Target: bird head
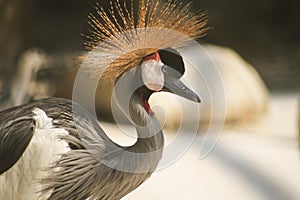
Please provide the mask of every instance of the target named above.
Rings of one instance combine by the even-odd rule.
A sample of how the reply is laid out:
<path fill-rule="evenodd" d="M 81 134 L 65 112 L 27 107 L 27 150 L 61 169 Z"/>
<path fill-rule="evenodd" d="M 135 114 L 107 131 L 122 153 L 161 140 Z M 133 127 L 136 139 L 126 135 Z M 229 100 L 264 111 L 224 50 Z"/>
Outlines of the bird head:
<path fill-rule="evenodd" d="M 88 60 L 85 71 L 95 78 L 101 77 L 100 84 L 104 84 L 115 80 L 124 73 L 140 64 L 144 66 L 144 71 L 149 72 L 159 72 L 158 68 L 151 69 L 151 66 L 163 64 L 175 68 L 181 64 L 181 68 L 184 68 L 182 59 L 174 49 L 178 49 L 187 45 L 192 41 L 206 35 L 207 29 L 208 17 L 205 12 L 199 12 L 195 13 L 191 12 L 191 3 L 184 4 L 178 0 L 171 1 L 155 0 L 148 0 L 130 1 L 129 5 L 121 3 L 121 0 L 111 1 L 110 9 L 103 9 L 101 5 L 96 5 L 96 13 L 89 16 L 92 33 L 87 38 L 86 47 L 90 52 L 87 56 L 83 56 L 83 60 Z M 148 87 L 155 90 L 161 89 L 162 83 L 156 84 L 152 84 L 153 77 L 148 77 L 143 75 Z M 164 57 L 170 57 L 175 60 L 169 60 L 169 65 Z M 181 69 L 177 72 L 183 74 L 185 69 Z M 163 78 L 161 73 L 160 78 Z"/>
<path fill-rule="evenodd" d="M 200 102 L 200 98 L 191 90 L 180 80 L 183 75 L 185 71 L 184 63 L 182 58 L 178 52 L 175 49 L 169 48 L 167 49 L 159 50 L 159 51 L 145 57 L 139 67 L 138 73 L 140 73 L 144 88 L 143 90 L 149 90 L 147 94 L 151 94 L 154 92 L 159 92 L 164 91 L 173 93 L 195 102 Z"/>
<path fill-rule="evenodd" d="M 151 95 L 156 92 L 170 92 L 195 102 L 200 102 L 200 98 L 180 80 L 183 75 L 185 71 L 184 63 L 182 58 L 178 52 L 175 49 L 170 48 L 164 49 L 151 54 L 144 57 L 142 61 L 133 71 L 134 77 L 132 76 L 128 79 L 130 83 L 128 88 L 134 88 L 132 94 L 133 95 L 138 97 L 140 102 L 138 102 L 145 110 L 148 114 L 152 115 L 154 114 L 150 107 L 148 101 Z M 125 92 L 127 88 L 122 88 L 123 92 Z M 123 86 L 129 83 L 123 82 Z M 127 76 L 125 72 L 123 77 Z"/>
<path fill-rule="evenodd" d="M 157 92 L 164 91 L 173 93 L 195 102 L 200 102 L 200 98 L 191 90 L 180 80 L 183 75 L 185 71 L 185 68 L 183 60 L 180 54 L 176 50 L 171 48 L 167 48 L 159 51 L 146 57 L 143 62 L 141 66 L 141 73 L 142 79 L 146 87 L 150 90 Z"/>
<path fill-rule="evenodd" d="M 191 13 L 191 3 L 184 4 L 177 0 L 172 1 L 154 0 L 150 0 L 130 1 L 129 5 L 118 0 L 116 1 L 111 1 L 110 9 L 104 9 L 98 4 L 96 8 L 96 15 L 91 14 L 89 17 L 92 30 L 92 35 L 88 37 L 87 47 L 90 52 L 85 60 L 87 61 L 85 70 L 94 77 L 101 77 L 99 83 L 100 87 L 106 83 L 118 82 L 123 84 L 115 84 L 115 91 L 118 90 L 118 100 L 122 100 L 121 104 L 123 108 L 128 107 L 128 101 L 123 99 L 132 99 L 130 95 L 141 98 L 142 104 L 146 111 L 150 114 L 150 108 L 148 100 L 152 93 L 164 91 L 173 93 L 196 102 L 200 102 L 200 98 L 180 80 L 185 71 L 182 57 L 174 50 L 188 45 L 192 40 L 197 39 L 205 35 L 208 29 L 207 26 L 208 18 L 205 12 Z M 136 105 L 140 106 L 138 101 Z M 132 85 L 127 83 L 135 83 Z"/>

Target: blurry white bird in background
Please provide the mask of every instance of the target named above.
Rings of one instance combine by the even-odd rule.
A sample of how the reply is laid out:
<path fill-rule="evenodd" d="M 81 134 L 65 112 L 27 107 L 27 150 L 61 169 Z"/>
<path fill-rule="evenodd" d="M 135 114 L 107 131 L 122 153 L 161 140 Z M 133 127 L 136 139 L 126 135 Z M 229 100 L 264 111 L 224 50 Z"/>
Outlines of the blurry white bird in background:
<path fill-rule="evenodd" d="M 68 70 L 68 62 L 66 58 L 67 56 L 63 56 L 51 55 L 47 54 L 41 50 L 33 48 L 26 51 L 21 55 L 18 61 L 17 70 L 14 77 L 12 77 L 4 82 L 5 81 L 1 82 L 0 89 L 0 110 L 2 110 L 9 107 L 21 105 L 30 101 L 49 97 L 53 97 L 55 95 L 56 89 L 62 79 L 62 77 L 66 75 Z"/>

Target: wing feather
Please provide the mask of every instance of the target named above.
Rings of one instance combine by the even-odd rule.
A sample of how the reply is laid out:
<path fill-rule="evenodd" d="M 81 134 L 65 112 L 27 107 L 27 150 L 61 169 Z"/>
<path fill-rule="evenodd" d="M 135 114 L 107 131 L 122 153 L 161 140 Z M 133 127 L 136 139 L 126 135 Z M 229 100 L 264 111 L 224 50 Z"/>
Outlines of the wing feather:
<path fill-rule="evenodd" d="M 15 119 L 5 120 L 5 119 L 0 121 L 0 161 L 1 159 L 0 166 L 0 175 L 12 167 L 19 159 L 29 144 L 33 136 L 35 124 L 34 126 L 34 120 L 31 115 L 25 117 L 23 116 Z"/>

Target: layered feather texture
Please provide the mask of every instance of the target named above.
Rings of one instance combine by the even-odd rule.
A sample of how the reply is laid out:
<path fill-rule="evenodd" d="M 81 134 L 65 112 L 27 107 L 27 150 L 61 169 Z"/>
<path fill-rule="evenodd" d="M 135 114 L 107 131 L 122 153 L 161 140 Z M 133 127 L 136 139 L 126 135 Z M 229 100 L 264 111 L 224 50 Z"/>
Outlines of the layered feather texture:
<path fill-rule="evenodd" d="M 191 13 L 191 3 L 185 4 L 177 0 L 169 0 L 165 1 L 157 0 L 142 0 L 136 1 L 132 0 L 129 2 L 117 0 L 115 1 L 110 1 L 110 8 L 106 10 L 102 8 L 99 4 L 96 7 L 96 13 L 89 16 L 89 22 L 93 30 L 91 36 L 87 36 L 89 41 L 85 44 L 90 52 L 85 58 L 82 65 L 89 73 L 98 78 L 101 76 L 101 81 L 113 80 L 126 71 L 136 66 L 142 61 L 144 57 L 158 51 L 158 50 L 170 47 L 175 48 L 179 48 L 185 46 L 190 41 L 205 35 L 208 29 L 207 26 L 208 16 L 203 12 Z"/>

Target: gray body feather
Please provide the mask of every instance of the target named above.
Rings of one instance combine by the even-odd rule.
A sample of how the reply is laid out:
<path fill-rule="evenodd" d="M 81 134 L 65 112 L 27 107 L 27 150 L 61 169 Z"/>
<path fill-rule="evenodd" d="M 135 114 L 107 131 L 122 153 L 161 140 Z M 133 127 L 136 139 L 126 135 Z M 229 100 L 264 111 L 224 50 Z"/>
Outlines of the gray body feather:
<path fill-rule="evenodd" d="M 145 181 L 155 169 L 161 159 L 164 141 L 159 123 L 143 109 L 138 101 L 139 97 L 134 94 L 130 99 L 129 114 L 132 120 L 136 125 L 138 136 L 136 143 L 132 146 L 125 147 L 117 145 L 107 137 L 105 133 L 99 125 L 98 121 L 81 106 L 69 100 L 54 98 L 39 100 L 20 106 L 11 108 L 0 112 L 0 173 L 3 174 L 15 165 L 29 144 L 34 133 L 35 123 L 32 111 L 35 107 L 44 111 L 48 117 L 53 119 L 53 126 L 59 128 L 63 127 L 70 134 L 62 135 L 60 138 L 68 143 L 70 150 L 62 155 L 58 161 L 54 163 L 46 169 L 49 175 L 40 180 L 43 185 L 43 190 L 38 192 L 42 194 L 51 193 L 49 200 L 81 200 L 85 199 L 94 200 L 118 200 L 133 190 Z M 130 83 L 125 86 L 130 89 Z"/>
<path fill-rule="evenodd" d="M 0 169 L 1 173 L 4 173 L 17 162 L 29 143 L 33 133 L 34 125 L 33 115 L 31 111 L 36 107 L 44 110 L 48 117 L 53 118 L 53 125 L 56 127 L 63 127 L 70 133 L 60 138 L 67 142 L 72 149 L 61 156 L 57 163 L 53 163 L 47 170 L 51 171 L 50 175 L 41 181 L 45 186 L 43 192 L 51 191 L 51 195 L 48 199 L 55 200 L 64 199 L 68 200 L 85 199 L 104 199 L 116 200 L 121 198 L 133 190 L 148 178 L 155 169 L 161 157 L 163 145 L 163 139 L 162 134 L 157 134 L 150 138 L 142 138 L 137 140 L 136 144 L 130 147 L 122 147 L 114 143 L 108 138 L 95 119 L 86 112 L 75 112 L 81 114 L 76 116 L 78 122 L 75 126 L 72 112 L 72 102 L 68 100 L 52 98 L 33 102 L 20 107 L 16 107 L 0 112 L 0 161 L 1 159 Z M 146 153 L 149 151 L 156 152 L 147 156 L 141 156 L 138 160 L 136 156 L 131 156 L 131 152 L 138 153 Z M 81 131 L 85 134 L 83 137 L 79 136 Z M 78 104 L 75 108 L 83 110 Z M 16 117 L 17 116 L 27 116 L 25 117 Z"/>

